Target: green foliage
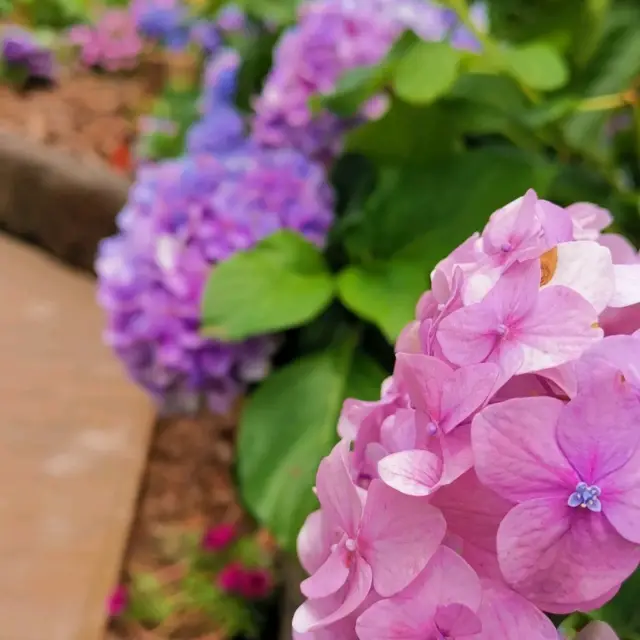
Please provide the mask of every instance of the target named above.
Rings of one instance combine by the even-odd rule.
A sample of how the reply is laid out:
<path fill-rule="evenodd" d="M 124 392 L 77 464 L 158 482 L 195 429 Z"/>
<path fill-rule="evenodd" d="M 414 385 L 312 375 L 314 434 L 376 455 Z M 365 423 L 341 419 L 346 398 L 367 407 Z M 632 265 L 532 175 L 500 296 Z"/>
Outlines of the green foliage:
<path fill-rule="evenodd" d="M 393 78 L 393 87 L 397 96 L 411 104 L 427 104 L 446 94 L 451 88 L 457 79 L 463 57 L 460 51 L 447 43 L 435 42 L 420 42 L 414 44 L 396 66 Z"/>
<path fill-rule="evenodd" d="M 356 125 L 344 136 L 344 152 L 328 169 L 337 192 L 336 221 L 323 255 L 292 234 L 280 234 L 219 266 L 212 273 L 203 305 L 204 331 L 221 338 L 242 339 L 255 334 L 285 330 L 284 347 L 273 374 L 252 393 L 243 411 L 238 446 L 238 476 L 243 498 L 253 514 L 273 532 L 282 546 L 292 551 L 299 528 L 317 504 L 312 492 L 317 466 L 337 440 L 336 425 L 344 398 L 377 399 L 381 380 L 390 373 L 394 341 L 413 316 L 435 265 L 470 235 L 482 229 L 491 213 L 531 189 L 563 206 L 587 200 L 607 207 L 615 217 L 614 226 L 637 243 L 640 238 L 640 5 L 634 0 L 488 0 L 492 25 L 487 33 L 475 33 L 482 43 L 480 52 L 459 51 L 445 42 L 423 42 L 411 31 L 403 34 L 380 64 L 348 70 L 331 91 L 310 98 L 311 115 L 326 110 L 356 123 L 371 98 L 386 98 L 389 107 L 381 118 Z M 239 105 L 250 113 L 251 98 L 260 90 L 271 65 L 273 48 L 279 36 L 264 30 L 248 40 L 242 52 Z M 591 616 L 605 618 L 629 640 L 639 637 L 640 622 L 631 605 L 638 586 L 634 576 L 611 603 Z M 245 0 L 253 16 L 271 15 L 281 27 L 293 19 L 296 1 Z M 471 22 L 467 0 L 443 0 L 468 27 Z M 632 120 L 613 136 L 612 120 L 624 110 Z M 567 630 L 578 631 L 588 619 L 583 613 L 565 622 Z"/>
<path fill-rule="evenodd" d="M 269 594 L 249 602 L 239 594 L 227 592 L 217 583 L 221 572 L 232 564 L 247 570 L 265 571 L 270 575 L 273 558 L 259 543 L 256 535 L 236 537 L 225 548 L 209 551 L 201 547 L 202 532 L 179 530 L 159 539 L 160 547 L 164 549 L 163 559 L 167 564 L 156 573 L 136 572 L 131 575 L 126 608 L 123 614 L 124 619 L 136 622 L 148 629 L 160 629 L 170 619 L 175 622 L 184 619 L 202 628 L 224 633 L 226 637 L 259 638 L 259 616 L 264 605 L 269 605 Z"/>
<path fill-rule="evenodd" d="M 569 71 L 566 64 L 555 48 L 548 44 L 540 43 L 533 43 L 518 47 L 514 46 L 508 49 L 504 54 L 508 69 L 518 81 L 533 89 L 544 91 L 549 91 L 561 88 L 565 85 L 569 77 Z"/>
<path fill-rule="evenodd" d="M 274 373 L 250 398 L 241 419 L 238 447 L 238 473 L 244 500 L 250 509 L 286 549 L 293 550 L 297 534 L 306 517 L 316 506 L 316 500 L 312 492 L 317 466 L 336 441 L 336 425 L 343 400 L 355 391 L 360 399 L 375 398 L 385 374 L 368 356 L 356 350 L 358 338 L 349 331 L 339 337 L 324 351 L 303 357 Z"/>
<path fill-rule="evenodd" d="M 254 335 L 267 333 L 300 325 L 314 318 L 330 303 L 335 285 L 321 254 L 316 247 L 294 232 L 283 230 L 268 237 L 251 250 L 238 253 L 215 268 L 210 275 L 203 298 L 203 316 L 204 331 L 209 335 L 230 340 L 240 340 Z"/>

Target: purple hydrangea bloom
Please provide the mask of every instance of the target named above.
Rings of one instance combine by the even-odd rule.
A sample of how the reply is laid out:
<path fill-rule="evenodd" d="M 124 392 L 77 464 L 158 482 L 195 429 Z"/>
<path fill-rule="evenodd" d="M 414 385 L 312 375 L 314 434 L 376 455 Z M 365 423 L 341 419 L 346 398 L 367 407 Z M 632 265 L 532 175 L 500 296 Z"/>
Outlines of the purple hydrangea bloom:
<path fill-rule="evenodd" d="M 203 20 L 198 20 L 191 26 L 191 40 L 199 45 L 207 55 L 211 55 L 216 52 L 221 43 L 221 39 L 216 25 L 214 22 Z"/>
<path fill-rule="evenodd" d="M 224 49 L 211 59 L 205 70 L 201 120 L 193 125 L 188 134 L 187 141 L 187 149 L 189 153 L 227 153 L 246 143 L 244 119 L 232 103 L 235 95 L 237 75 L 240 59 L 236 51 Z"/>
<path fill-rule="evenodd" d="M 245 13 L 238 7 L 232 4 L 228 4 L 221 8 L 216 17 L 216 24 L 222 33 L 229 34 L 243 32 L 247 27 L 247 19 Z"/>
<path fill-rule="evenodd" d="M 114 72 L 135 67 L 142 52 L 143 44 L 131 14 L 125 9 L 112 9 L 106 11 L 94 25 L 78 25 L 69 30 L 69 39 L 71 43 L 79 47 L 81 60 L 88 67 L 98 66 L 108 71 Z"/>
<path fill-rule="evenodd" d="M 301 6 L 298 23 L 283 34 L 274 54 L 274 64 L 262 92 L 255 104 L 254 134 L 259 143 L 272 147 L 290 146 L 318 159 L 328 160 L 341 149 L 343 133 L 355 124 L 326 111 L 313 115 L 309 102 L 313 95 L 331 92 L 345 72 L 355 68 L 376 65 L 386 56 L 395 40 L 407 29 L 412 29 L 424 40 L 440 41 L 453 34 L 457 44 L 469 48 L 472 43 L 464 41 L 461 29 L 451 11 L 425 0 L 309 0 Z M 380 117 L 380 109 L 374 109 L 368 114 L 365 108 L 362 117 Z"/>
<path fill-rule="evenodd" d="M 10 26 L 0 33 L 1 38 L 0 55 L 3 61 L 10 67 L 15 69 L 19 68 L 25 71 L 28 76 L 52 80 L 54 75 L 54 60 L 52 52 L 39 44 L 32 34 L 18 27 Z"/>
<path fill-rule="evenodd" d="M 200 335 L 200 301 L 210 268 L 239 251 L 250 248 L 269 234 L 284 228 L 296 230 L 321 247 L 332 221 L 332 194 L 322 169 L 292 150 L 270 151 L 247 145 L 233 154 L 193 156 L 141 168 L 126 205 L 118 218 L 120 233 L 102 242 L 96 266 L 99 278 L 98 297 L 109 318 L 104 338 L 122 360 L 133 378 L 169 410 L 193 409 L 203 395 L 212 411 L 225 412 L 248 384 L 266 376 L 277 341 L 269 335 L 230 345 Z"/>
<path fill-rule="evenodd" d="M 131 11 L 139 31 L 144 37 L 162 44 L 172 49 L 180 49 L 188 44 L 190 36 L 190 26 L 187 11 L 181 0 L 133 0 L 131 4 Z"/>

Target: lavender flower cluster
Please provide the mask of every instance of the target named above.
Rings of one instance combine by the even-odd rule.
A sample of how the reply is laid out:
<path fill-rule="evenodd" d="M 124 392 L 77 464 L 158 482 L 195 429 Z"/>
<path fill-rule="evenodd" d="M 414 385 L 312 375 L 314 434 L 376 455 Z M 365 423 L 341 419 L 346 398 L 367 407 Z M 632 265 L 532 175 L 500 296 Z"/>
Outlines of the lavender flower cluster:
<path fill-rule="evenodd" d="M 192 18 L 188 9 L 182 0 L 132 0 L 131 11 L 139 31 L 144 37 L 154 42 L 159 43 L 171 49 L 181 49 L 191 42 L 197 43 L 208 54 L 214 53 L 221 44 L 223 36 L 233 33 L 242 32 L 246 26 L 246 19 L 244 13 L 238 8 L 233 5 L 228 5 L 222 8 L 215 20 L 201 20 Z"/>
<path fill-rule="evenodd" d="M 203 336 L 200 331 L 200 302 L 210 268 L 282 228 L 293 229 L 321 247 L 332 222 L 332 193 L 322 169 L 293 150 L 267 150 L 257 147 L 238 130 L 232 138 L 226 126 L 230 118 L 241 126 L 243 122 L 231 105 L 238 59 L 224 51 L 209 71 L 202 132 L 192 137 L 189 154 L 182 158 L 140 168 L 127 204 L 118 219 L 119 234 L 102 242 L 97 263 L 99 279 L 99 300 L 109 316 L 105 339 L 124 362 L 131 376 L 169 410 L 192 410 L 203 395 L 212 411 L 225 412 L 247 384 L 265 377 L 276 343 L 274 338 L 267 336 L 229 345 Z M 208 141 L 200 145 L 200 136 Z"/>
<path fill-rule="evenodd" d="M 309 104 L 312 96 L 333 91 L 340 77 L 351 69 L 375 65 L 385 58 L 394 42 L 404 30 L 411 29 L 426 41 L 450 40 L 454 46 L 475 51 L 479 45 L 474 36 L 459 23 L 455 14 L 441 6 L 425 0 L 311 0 L 301 5 L 298 22 L 283 35 L 274 54 L 274 63 L 263 90 L 255 104 L 254 134 L 257 141 L 265 146 L 277 148 L 288 147 L 300 150 L 308 156 L 328 161 L 340 151 L 344 132 L 354 124 L 326 111 L 314 115 Z M 380 101 L 374 99 L 373 103 L 366 105 L 361 115 L 364 119 L 381 116 Z M 476 6 L 471 12 L 480 29 L 486 21 L 483 6 Z"/>
<path fill-rule="evenodd" d="M 54 55 L 51 51 L 39 43 L 33 34 L 17 26 L 9 26 L 0 31 L 0 58 L 10 71 L 19 71 L 31 78 L 39 78 L 53 81 L 55 73 Z"/>

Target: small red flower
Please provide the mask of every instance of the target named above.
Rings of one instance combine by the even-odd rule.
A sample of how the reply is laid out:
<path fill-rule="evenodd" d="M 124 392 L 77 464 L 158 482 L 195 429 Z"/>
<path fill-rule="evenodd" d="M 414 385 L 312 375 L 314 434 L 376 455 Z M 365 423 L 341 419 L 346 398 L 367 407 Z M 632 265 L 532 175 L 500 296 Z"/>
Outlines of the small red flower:
<path fill-rule="evenodd" d="M 109 617 L 118 617 L 124 613 L 127 607 L 129 598 L 126 586 L 122 585 L 118 585 L 112 592 L 107 601 L 107 609 Z"/>
<path fill-rule="evenodd" d="M 233 594 L 240 594 L 242 589 L 245 571 L 243 566 L 236 562 L 232 562 L 222 569 L 222 570 L 218 576 L 218 584 L 223 591 Z"/>
<path fill-rule="evenodd" d="M 262 599 L 268 596 L 272 587 L 271 577 L 269 572 L 263 569 L 246 569 L 243 577 L 241 595 L 247 599 L 252 600 Z"/>
<path fill-rule="evenodd" d="M 228 524 L 224 524 L 215 527 L 209 528 L 202 537 L 201 546 L 205 551 L 221 551 L 233 542 L 236 536 L 235 526 Z"/>

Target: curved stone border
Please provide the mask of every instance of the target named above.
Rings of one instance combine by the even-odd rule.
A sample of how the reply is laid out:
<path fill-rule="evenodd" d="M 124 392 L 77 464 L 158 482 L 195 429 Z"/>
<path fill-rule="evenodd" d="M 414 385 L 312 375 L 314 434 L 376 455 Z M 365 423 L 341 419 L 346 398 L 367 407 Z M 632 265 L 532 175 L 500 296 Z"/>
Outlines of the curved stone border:
<path fill-rule="evenodd" d="M 62 152 L 50 149 L 7 133 L 0 133 L 0 227 L 12 234 L 41 246 L 67 264 L 92 271 L 97 244 L 101 239 L 115 232 L 115 214 L 122 208 L 127 196 L 128 181 L 97 163 L 82 164 Z"/>
<path fill-rule="evenodd" d="M 0 233 L 0 300 L 4 306 L 0 321 L 0 506 L 2 526 L 0 530 L 0 614 L 2 638 L 28 640 L 102 640 L 106 620 L 105 599 L 118 579 L 154 422 L 154 410 L 144 394 L 126 379 L 120 365 L 102 343 L 103 315 L 95 303 L 94 278 L 63 266 L 38 250 Z M 127 183 L 97 166 L 80 166 L 71 158 L 0 133 L 0 224 L 18 236 L 34 241 L 66 262 L 91 270 L 97 242 L 114 231 L 114 217 L 126 198 Z"/>

